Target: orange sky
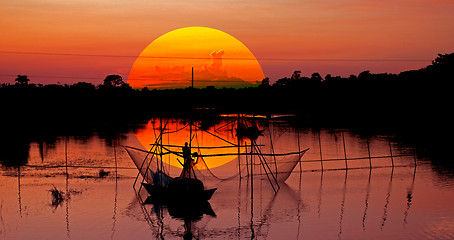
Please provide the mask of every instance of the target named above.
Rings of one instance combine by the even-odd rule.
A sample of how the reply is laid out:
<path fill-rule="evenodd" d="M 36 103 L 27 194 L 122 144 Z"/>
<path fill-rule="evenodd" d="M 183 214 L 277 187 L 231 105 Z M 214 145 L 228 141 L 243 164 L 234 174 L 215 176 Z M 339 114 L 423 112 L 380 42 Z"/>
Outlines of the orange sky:
<path fill-rule="evenodd" d="M 339 0 L 235 1 L 175 1 L 167 2 L 145 1 L 103 1 L 76 0 L 72 1 L 42 0 L 0 1 L 0 83 L 13 82 L 16 74 L 28 74 L 32 82 L 39 83 L 59 82 L 66 83 L 85 81 L 99 84 L 107 74 L 119 74 L 126 79 L 136 57 L 156 38 L 175 29 L 192 26 L 202 26 L 218 29 L 233 36 L 244 44 L 258 59 L 265 75 L 273 82 L 278 78 L 291 75 L 294 70 L 301 70 L 305 77 L 316 71 L 323 76 L 328 73 L 345 76 L 367 70 L 374 72 L 398 72 L 425 66 L 440 53 L 454 52 L 454 2 L 446 0 L 398 0 L 392 1 L 364 0 Z M 78 55 L 31 55 L 6 52 L 47 53 L 67 53 Z M 424 61 L 353 61 L 349 60 L 428 60 Z M 114 55 L 102 57 L 98 55 Z"/>
<path fill-rule="evenodd" d="M 213 86 L 220 87 L 244 87 L 259 83 L 264 77 L 263 71 L 253 54 L 239 41 L 233 37 L 221 31 L 215 29 L 203 27 L 189 27 L 178 29 L 165 34 L 154 41 L 148 46 L 144 50 L 136 60 L 128 76 L 127 83 L 134 88 L 185 88 L 190 86 L 199 87 Z M 192 81 L 192 75 L 194 75 L 194 81 Z"/>

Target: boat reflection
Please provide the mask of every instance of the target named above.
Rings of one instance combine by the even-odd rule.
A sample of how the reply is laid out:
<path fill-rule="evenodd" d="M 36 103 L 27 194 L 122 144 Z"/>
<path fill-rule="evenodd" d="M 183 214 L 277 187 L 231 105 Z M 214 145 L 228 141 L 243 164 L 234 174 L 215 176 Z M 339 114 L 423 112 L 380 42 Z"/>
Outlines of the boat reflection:
<path fill-rule="evenodd" d="M 279 183 L 280 189 L 276 193 L 268 182 L 258 158 L 251 159 L 250 155 L 241 155 L 240 162 L 231 161 L 228 169 L 213 169 L 214 173 L 223 174 L 221 178 L 203 178 L 208 187 L 218 187 L 210 202 L 186 203 L 178 197 L 175 203 L 161 202 L 148 196 L 144 190 L 139 198 L 130 186 L 138 172 L 128 154 L 119 147 L 120 143 L 108 146 L 99 138 L 93 138 L 86 143 L 71 137 L 59 137 L 54 148 L 46 150 L 46 144 L 31 143 L 27 165 L 2 167 L 0 177 L 0 239 L 48 239 L 54 237 L 60 239 L 84 239 L 109 238 L 114 239 L 137 238 L 169 239 L 352 239 L 410 238 L 417 239 L 452 239 L 454 232 L 452 226 L 454 209 L 449 201 L 454 195 L 452 179 L 443 178 L 430 161 L 424 162 L 423 156 L 414 157 L 412 148 L 398 146 L 396 138 L 390 143 L 388 136 L 360 138 L 350 131 L 311 130 L 296 132 L 285 126 L 274 125 L 265 129 L 262 143 L 273 143 L 266 150 L 270 152 L 277 149 L 284 151 L 287 146 L 300 150 L 308 147 L 312 148 L 298 164 L 285 183 Z M 70 196 L 52 206 L 52 199 L 49 191 L 53 185 L 65 196 Z M 238 173 L 243 167 L 253 171 L 248 175 L 245 170 L 240 178 Z M 103 178 L 97 175 L 103 169 L 111 173 Z M 275 172 L 274 158 L 270 157 L 270 168 Z M 238 177 L 229 178 L 229 173 Z M 349 161 L 346 169 L 345 158 Z"/>
<path fill-rule="evenodd" d="M 207 200 L 199 201 L 193 201 L 189 202 L 185 201 L 178 202 L 172 201 L 162 201 L 162 199 L 149 196 L 143 202 L 141 196 L 137 193 L 138 200 L 145 214 L 146 218 L 150 225 L 156 232 L 155 232 L 158 238 L 163 239 L 166 234 L 164 231 L 164 217 L 168 215 L 173 219 L 183 221 L 184 232 L 182 236 L 185 239 L 193 239 L 194 236 L 193 231 L 194 226 L 193 223 L 200 221 L 204 216 L 217 217 L 210 204 Z M 177 232 L 171 235 L 181 235 Z M 147 206 L 151 206 L 150 210 L 147 210 Z M 150 216 L 154 214 L 154 217 Z M 156 221 L 152 220 L 156 218 Z M 156 222 L 157 228 L 155 225 Z"/>

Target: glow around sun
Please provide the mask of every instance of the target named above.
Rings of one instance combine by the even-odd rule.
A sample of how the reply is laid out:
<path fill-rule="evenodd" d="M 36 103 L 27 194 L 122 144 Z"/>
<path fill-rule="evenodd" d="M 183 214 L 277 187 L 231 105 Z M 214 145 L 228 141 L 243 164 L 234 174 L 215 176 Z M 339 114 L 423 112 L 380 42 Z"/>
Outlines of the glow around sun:
<path fill-rule="evenodd" d="M 155 40 L 145 48 L 136 60 L 132 67 L 128 77 L 127 82 L 132 88 L 159 88 L 163 89 L 176 88 L 185 88 L 191 86 L 192 68 L 194 73 L 194 87 L 201 88 L 208 86 L 223 87 L 241 87 L 250 86 L 259 82 L 265 77 L 260 65 L 255 57 L 247 47 L 231 35 L 215 29 L 203 27 L 188 27 L 175 30 L 165 34 Z"/>

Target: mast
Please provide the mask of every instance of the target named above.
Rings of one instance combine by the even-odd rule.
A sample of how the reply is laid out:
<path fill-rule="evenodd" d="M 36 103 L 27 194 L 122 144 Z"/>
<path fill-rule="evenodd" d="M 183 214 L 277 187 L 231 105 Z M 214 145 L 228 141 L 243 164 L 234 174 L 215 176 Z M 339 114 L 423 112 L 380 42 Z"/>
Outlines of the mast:
<path fill-rule="evenodd" d="M 191 172 L 193 171 L 192 166 L 192 157 L 191 158 L 192 152 L 192 116 L 192 109 L 190 109 L 191 113 L 189 117 L 190 117 L 189 121 L 189 125 L 190 129 L 189 128 L 190 133 L 189 140 L 189 159 L 187 159 L 187 161 L 191 161 L 191 163 L 188 164 L 188 166 L 191 166 L 188 170 L 187 168 L 188 173 L 188 177 L 191 178 Z M 194 69 L 192 66 L 191 83 L 191 92 L 192 92 L 194 85 L 193 87 L 194 77 Z M 186 159 L 184 160 L 186 161 Z"/>
<path fill-rule="evenodd" d="M 189 139 L 190 137 L 189 142 L 189 148 L 191 151 L 192 135 L 192 115 L 191 113 L 190 115 L 189 123 L 190 127 L 190 134 Z M 191 84 L 191 88 L 195 87 L 194 86 L 193 84 L 194 80 L 194 69 L 192 66 L 192 73 Z M 192 113 L 192 111 L 190 112 Z"/>
<path fill-rule="evenodd" d="M 162 143 L 163 145 L 163 139 L 162 135 L 161 135 L 160 142 L 159 147 L 160 145 L 159 151 L 159 155 L 156 157 L 161 161 L 157 161 L 157 173 L 158 185 L 161 185 L 162 183 L 161 179 L 162 177 L 162 171 L 163 163 L 162 165 L 163 157 L 163 148 Z M 160 130 L 161 134 L 162 134 L 163 134 L 162 117 L 160 117 Z"/>

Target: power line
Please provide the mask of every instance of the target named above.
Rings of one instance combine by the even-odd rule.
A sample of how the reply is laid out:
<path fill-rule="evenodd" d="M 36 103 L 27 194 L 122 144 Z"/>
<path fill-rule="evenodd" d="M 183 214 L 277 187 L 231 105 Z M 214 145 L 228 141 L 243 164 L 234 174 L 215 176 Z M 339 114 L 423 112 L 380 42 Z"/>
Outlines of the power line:
<path fill-rule="evenodd" d="M 210 60 L 214 59 L 231 60 L 256 61 L 256 60 L 265 61 L 296 61 L 319 62 L 427 62 L 432 60 L 424 59 L 352 59 L 318 58 L 251 58 L 229 57 L 193 57 L 171 56 L 142 56 L 124 55 L 102 54 L 88 54 L 68 53 L 46 52 L 37 52 L 15 51 L 0 51 L 0 54 L 13 54 L 36 55 L 61 56 L 82 57 L 91 57 L 114 58 L 138 58 L 161 59 L 171 59 L 194 60 Z"/>
<path fill-rule="evenodd" d="M 56 78 L 61 79 L 59 78 L 68 79 L 89 79 L 96 80 L 106 78 L 104 77 L 86 77 L 68 76 L 47 76 L 37 75 L 33 75 L 19 74 L 22 75 L 26 75 L 27 77 L 38 78 Z M 19 75 L 15 74 L 0 74 L 0 77 L 16 77 Z"/>
<path fill-rule="evenodd" d="M 29 75 L 23 74 L 30 78 L 43 78 L 64 79 L 70 79 L 91 80 L 102 80 L 106 77 L 89 77 L 67 76 L 53 76 L 33 75 Z M 207 80 L 201 79 L 197 80 L 197 79 L 194 81 L 198 82 L 202 82 L 221 83 L 225 82 L 230 83 L 251 83 L 251 82 L 239 80 Z M 192 80 L 188 79 L 164 79 L 158 84 L 164 84 L 168 82 L 189 82 Z M 19 75 L 11 74 L 0 74 L 0 77 L 16 77 Z M 129 79 L 126 80 L 141 80 L 145 81 L 150 79 L 127 78 Z"/>

